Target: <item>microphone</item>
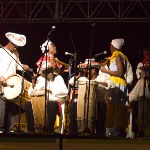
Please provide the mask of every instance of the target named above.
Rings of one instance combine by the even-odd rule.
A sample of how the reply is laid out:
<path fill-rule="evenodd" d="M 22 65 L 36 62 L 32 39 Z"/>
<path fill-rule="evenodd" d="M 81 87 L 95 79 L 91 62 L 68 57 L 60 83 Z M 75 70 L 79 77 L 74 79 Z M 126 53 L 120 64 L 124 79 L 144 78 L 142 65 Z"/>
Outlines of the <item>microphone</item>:
<path fill-rule="evenodd" d="M 48 36 L 50 36 L 50 34 L 57 28 L 54 26 L 53 25 L 49 33 L 48 32 Z"/>
<path fill-rule="evenodd" d="M 65 52 L 65 55 L 69 55 L 74 56 L 74 54 L 73 53 Z"/>
<path fill-rule="evenodd" d="M 107 54 L 107 51 L 103 51 L 105 52 L 99 53 L 93 56 L 93 58 L 95 58 L 101 55 Z"/>

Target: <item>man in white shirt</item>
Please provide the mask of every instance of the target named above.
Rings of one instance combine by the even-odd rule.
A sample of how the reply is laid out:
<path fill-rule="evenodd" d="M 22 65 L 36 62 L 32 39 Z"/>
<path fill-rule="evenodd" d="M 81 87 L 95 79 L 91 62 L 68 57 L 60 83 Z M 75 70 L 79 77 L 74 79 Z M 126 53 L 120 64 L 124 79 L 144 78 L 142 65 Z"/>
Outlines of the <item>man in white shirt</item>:
<path fill-rule="evenodd" d="M 47 93 L 48 93 L 46 97 L 48 101 L 47 102 L 47 108 L 48 108 L 47 112 L 48 122 L 47 126 L 48 132 L 53 133 L 54 131 L 54 126 L 56 118 L 56 114 L 58 113 L 58 108 L 59 104 L 61 104 L 62 112 L 60 112 L 61 114 L 59 117 L 61 118 L 60 125 L 60 133 L 63 133 L 64 126 L 64 109 L 66 98 L 68 94 L 68 90 L 63 78 L 59 75 L 57 73 L 53 67 L 47 69 L 47 90 L 46 88 Z M 31 86 L 28 91 L 29 95 L 33 96 L 32 95 L 32 92 L 37 91 L 41 91 L 45 90 L 45 77 L 39 76 L 37 79 L 37 80 L 36 84 Z M 45 71 L 43 71 L 43 74 L 45 74 Z M 32 99 L 31 97 L 31 101 L 32 103 Z M 34 108 L 33 111 L 34 113 Z"/>
<path fill-rule="evenodd" d="M 7 45 L 3 47 L 1 45 L 0 52 L 0 82 L 2 86 L 5 85 L 7 86 L 7 78 L 16 73 L 17 68 L 18 70 L 29 69 L 29 67 L 30 66 L 21 64 L 20 60 L 19 59 L 19 54 L 17 50 L 17 47 L 21 47 L 25 45 L 26 43 L 26 37 L 23 35 L 10 32 L 8 32 L 5 34 L 9 41 Z M 3 95 L 3 91 L 1 91 L 0 100 L 0 108 L 1 106 L 0 113 L 0 132 L 10 132 L 7 130 L 10 130 L 8 126 L 9 125 L 4 124 L 4 120 L 8 120 L 9 118 L 4 119 L 7 114 L 9 113 L 5 112 L 5 111 L 8 105 L 6 104 L 10 102 L 6 100 L 5 95 Z M 10 126 L 12 127 L 12 123 Z M 8 109 L 7 109 L 8 111 L 10 110 Z M 8 123 L 10 121 L 9 119 Z"/>

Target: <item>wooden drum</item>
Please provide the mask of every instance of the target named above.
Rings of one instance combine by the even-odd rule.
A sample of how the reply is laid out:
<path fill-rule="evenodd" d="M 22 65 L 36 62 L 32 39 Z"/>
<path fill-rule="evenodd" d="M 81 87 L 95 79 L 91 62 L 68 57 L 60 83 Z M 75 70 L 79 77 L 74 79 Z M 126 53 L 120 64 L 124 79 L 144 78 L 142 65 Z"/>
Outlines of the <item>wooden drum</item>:
<path fill-rule="evenodd" d="M 90 81 L 90 91 L 89 88 L 89 82 L 87 81 L 80 81 L 79 84 L 78 96 L 77 105 L 77 113 L 78 129 L 80 133 L 80 131 L 82 132 L 86 127 L 86 121 L 88 121 L 88 127 L 92 133 L 93 131 L 94 133 L 96 122 L 96 110 L 97 94 L 97 82 L 93 81 Z"/>
<path fill-rule="evenodd" d="M 35 128 L 37 129 L 41 129 L 39 130 L 43 129 L 45 121 L 45 91 L 35 91 L 31 93 L 31 100 L 33 112 L 34 118 Z"/>

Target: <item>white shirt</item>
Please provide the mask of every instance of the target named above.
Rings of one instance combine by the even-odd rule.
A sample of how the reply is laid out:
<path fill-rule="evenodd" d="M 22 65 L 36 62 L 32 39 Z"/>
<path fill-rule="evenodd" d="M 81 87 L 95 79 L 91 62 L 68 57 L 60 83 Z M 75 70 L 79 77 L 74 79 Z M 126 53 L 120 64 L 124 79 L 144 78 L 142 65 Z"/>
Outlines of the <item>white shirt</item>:
<path fill-rule="evenodd" d="M 17 58 L 15 54 L 10 51 L 6 49 L 5 50 L 2 48 L 0 48 L 0 76 L 3 76 L 5 79 L 9 77 L 10 75 L 15 74 L 16 74 L 16 70 L 22 70 L 22 66 L 21 68 L 22 65 L 18 58 Z M 17 64 L 19 63 L 20 65 Z"/>
<path fill-rule="evenodd" d="M 59 75 L 55 77 L 54 81 L 48 81 L 47 84 L 47 89 L 52 91 L 53 92 L 48 95 L 50 101 L 58 101 L 67 97 L 68 93 L 68 90 L 63 78 Z M 37 79 L 37 83 L 34 88 L 33 90 L 32 86 L 29 88 L 28 93 L 31 97 L 32 93 L 32 91 L 38 91 L 45 90 L 45 78 L 41 76 L 40 75 Z"/>
<path fill-rule="evenodd" d="M 124 75 L 127 82 L 127 84 L 131 85 L 133 81 L 133 72 L 131 63 L 128 61 L 127 64 L 127 69 L 125 75 Z"/>
<path fill-rule="evenodd" d="M 142 78 L 139 80 L 138 81 L 133 89 L 129 94 L 129 100 L 130 102 L 135 101 L 136 101 L 141 97 L 143 97 L 144 89 L 144 78 Z M 145 95 L 146 98 L 150 98 L 150 90 L 146 81 Z"/>
<path fill-rule="evenodd" d="M 142 71 L 138 68 L 140 67 L 144 66 L 143 65 L 142 61 L 141 63 L 140 61 L 137 66 L 136 71 L 137 79 L 140 79 L 141 77 L 141 73 Z"/>

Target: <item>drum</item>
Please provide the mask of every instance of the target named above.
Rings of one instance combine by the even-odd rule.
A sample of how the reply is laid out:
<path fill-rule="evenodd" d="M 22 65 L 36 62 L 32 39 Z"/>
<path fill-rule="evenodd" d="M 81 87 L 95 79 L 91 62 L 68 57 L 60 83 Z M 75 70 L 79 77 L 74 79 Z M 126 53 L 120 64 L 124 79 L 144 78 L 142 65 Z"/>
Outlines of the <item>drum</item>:
<path fill-rule="evenodd" d="M 79 132 L 83 132 L 83 131 L 86 127 L 86 121 L 88 121 L 88 127 L 92 133 L 93 131 L 94 133 L 96 122 L 96 111 L 97 93 L 97 82 L 93 81 L 90 81 L 90 90 L 89 87 L 89 82 L 87 81 L 80 81 L 79 84 L 78 96 L 77 105 L 77 114 L 78 128 Z"/>
<path fill-rule="evenodd" d="M 35 125 L 35 128 L 41 130 L 43 129 L 45 121 L 45 98 L 44 94 L 45 96 L 45 91 L 35 91 L 31 93 L 31 100 L 33 112 Z"/>
<path fill-rule="evenodd" d="M 24 106 L 24 105 L 26 101 L 30 100 L 30 98 L 28 94 L 28 90 L 31 85 L 31 83 L 23 78 L 23 77 L 17 74 L 15 74 L 11 76 L 6 79 L 6 85 L 4 87 L 4 96 L 7 100 L 11 100 L 9 101 L 13 102 L 18 105 Z M 20 101 L 22 98 L 22 102 Z"/>

